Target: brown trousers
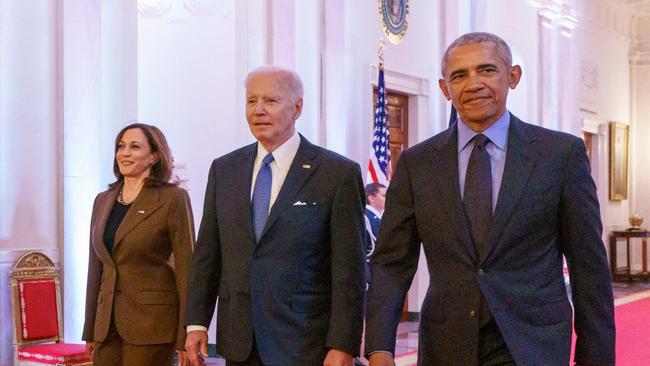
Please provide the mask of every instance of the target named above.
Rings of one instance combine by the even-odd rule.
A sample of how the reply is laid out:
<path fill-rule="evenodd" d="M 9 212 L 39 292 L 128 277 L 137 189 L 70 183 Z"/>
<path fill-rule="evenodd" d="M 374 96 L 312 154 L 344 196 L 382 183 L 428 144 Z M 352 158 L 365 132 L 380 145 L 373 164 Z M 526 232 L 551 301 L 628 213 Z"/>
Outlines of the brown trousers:
<path fill-rule="evenodd" d="M 133 345 L 123 340 L 118 333 L 113 320 L 111 324 L 107 338 L 102 342 L 96 342 L 93 354 L 93 366 L 159 366 L 172 365 L 172 361 L 175 351 L 175 343 L 144 345 Z"/>

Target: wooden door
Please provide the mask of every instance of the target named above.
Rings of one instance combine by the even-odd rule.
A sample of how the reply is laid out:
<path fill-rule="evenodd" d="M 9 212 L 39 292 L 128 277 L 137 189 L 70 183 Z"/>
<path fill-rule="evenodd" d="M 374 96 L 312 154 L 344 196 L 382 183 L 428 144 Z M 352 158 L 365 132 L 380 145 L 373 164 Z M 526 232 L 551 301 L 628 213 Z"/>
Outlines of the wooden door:
<path fill-rule="evenodd" d="M 408 147 L 408 95 L 402 94 L 387 90 L 386 96 L 387 114 L 387 119 L 389 127 L 391 159 L 391 167 L 394 171 L 401 152 Z M 373 95 L 373 102 L 374 100 L 373 110 L 376 110 L 377 90 L 378 89 L 374 88 Z"/>
<path fill-rule="evenodd" d="M 387 120 L 389 128 L 389 137 L 391 157 L 391 166 L 393 173 L 402 151 L 408 147 L 408 95 L 402 94 L 387 90 L 385 99 L 387 110 Z M 408 296 L 405 302 L 400 321 L 409 321 L 408 310 Z M 376 110 L 377 92 L 377 88 L 374 88 L 373 95 L 373 102 L 374 100 L 373 110 Z"/>

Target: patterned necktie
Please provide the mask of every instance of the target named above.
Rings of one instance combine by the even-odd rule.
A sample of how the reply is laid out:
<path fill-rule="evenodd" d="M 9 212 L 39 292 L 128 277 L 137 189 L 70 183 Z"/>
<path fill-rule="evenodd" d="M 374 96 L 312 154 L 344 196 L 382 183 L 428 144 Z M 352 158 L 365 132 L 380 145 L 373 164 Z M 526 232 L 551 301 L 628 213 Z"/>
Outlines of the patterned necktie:
<path fill-rule="evenodd" d="M 481 259 L 486 253 L 488 237 L 492 218 L 492 182 L 490 157 L 486 149 L 486 144 L 491 141 L 484 134 L 478 134 L 473 138 L 474 142 L 474 147 L 470 156 L 467 168 L 466 178 L 464 188 L 463 205 L 477 253 Z"/>
<path fill-rule="evenodd" d="M 269 153 L 264 158 L 257 175 L 253 192 L 252 204 L 253 218 L 253 223 L 255 234 L 256 242 L 259 242 L 260 238 L 268 217 L 272 183 L 272 172 L 270 164 L 274 159 L 273 155 Z"/>

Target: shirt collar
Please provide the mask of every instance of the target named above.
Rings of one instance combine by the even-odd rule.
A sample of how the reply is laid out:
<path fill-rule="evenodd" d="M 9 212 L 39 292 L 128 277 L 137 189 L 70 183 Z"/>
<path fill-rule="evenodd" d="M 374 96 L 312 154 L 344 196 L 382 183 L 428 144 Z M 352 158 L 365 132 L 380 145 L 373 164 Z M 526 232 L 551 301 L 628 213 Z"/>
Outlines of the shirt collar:
<path fill-rule="evenodd" d="M 368 204 L 366 204 L 366 209 L 367 209 L 377 216 L 377 217 L 381 218 L 382 217 L 382 213 L 377 210 L 372 206 Z"/>
<path fill-rule="evenodd" d="M 281 145 L 272 153 L 275 161 L 281 172 L 288 172 L 289 169 L 298 150 L 301 141 L 300 136 L 295 130 L 294 134 L 286 141 Z M 268 153 L 261 143 L 257 142 L 257 147 L 256 166 L 260 165 L 263 159 Z"/>
<path fill-rule="evenodd" d="M 494 145 L 501 150 L 505 151 L 506 147 L 508 131 L 510 122 L 510 114 L 507 110 L 497 121 L 486 130 L 481 133 L 488 137 Z M 462 151 L 477 133 L 471 129 L 459 118 L 457 123 L 458 135 L 458 152 Z"/>

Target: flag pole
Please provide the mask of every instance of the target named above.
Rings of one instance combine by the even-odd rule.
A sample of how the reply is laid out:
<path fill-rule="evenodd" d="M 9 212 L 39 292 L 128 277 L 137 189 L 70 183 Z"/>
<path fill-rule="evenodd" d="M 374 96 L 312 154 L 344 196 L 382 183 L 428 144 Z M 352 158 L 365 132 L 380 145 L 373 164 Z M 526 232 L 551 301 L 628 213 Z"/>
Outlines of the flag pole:
<path fill-rule="evenodd" d="M 379 42 L 378 40 L 377 50 L 379 61 L 379 67 L 378 65 L 379 70 L 383 70 L 384 64 L 384 54 L 385 42 L 383 37 L 380 37 Z"/>

